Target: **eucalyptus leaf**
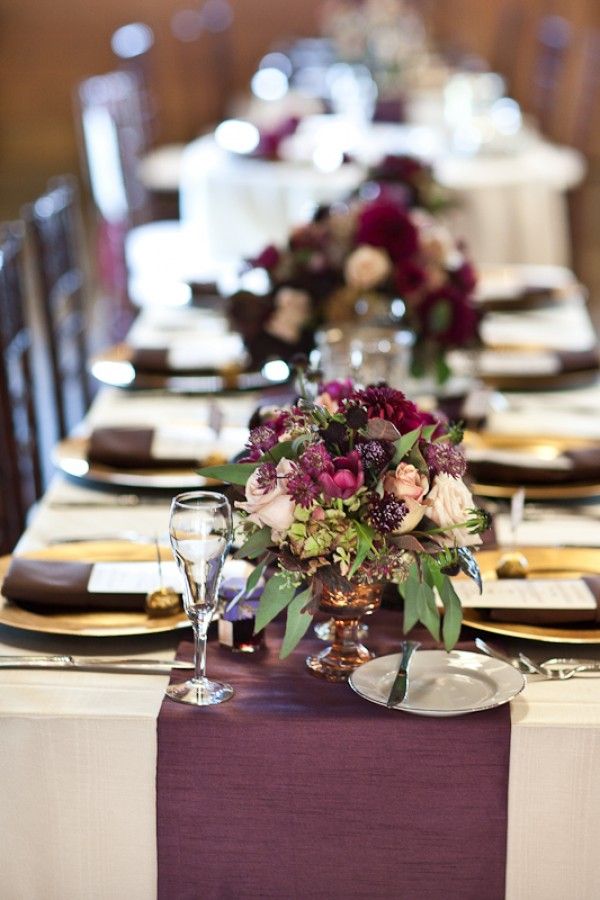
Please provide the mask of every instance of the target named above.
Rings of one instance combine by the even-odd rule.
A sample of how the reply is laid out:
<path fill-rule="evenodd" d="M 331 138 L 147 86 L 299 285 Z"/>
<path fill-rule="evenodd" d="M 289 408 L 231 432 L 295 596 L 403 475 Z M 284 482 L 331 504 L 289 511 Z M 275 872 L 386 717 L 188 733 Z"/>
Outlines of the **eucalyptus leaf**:
<path fill-rule="evenodd" d="M 477 562 L 471 550 L 466 547 L 457 548 L 458 564 L 461 570 L 477 583 L 480 594 L 482 591 L 482 582 L 481 573 Z"/>
<path fill-rule="evenodd" d="M 418 594 L 420 583 L 417 566 L 414 564 L 410 566 L 408 579 L 398 585 L 398 590 L 404 601 L 404 609 L 403 630 L 405 634 L 412 629 L 419 619 Z"/>
<path fill-rule="evenodd" d="M 258 466 L 259 462 L 251 463 L 234 463 L 204 467 L 198 470 L 198 474 L 204 477 L 236 485 L 245 486 L 249 478 Z"/>
<path fill-rule="evenodd" d="M 254 559 L 261 555 L 269 546 L 272 542 L 271 534 L 271 530 L 268 526 L 264 526 L 252 534 L 246 541 L 240 549 L 235 552 L 235 558 L 248 559 Z"/>
<path fill-rule="evenodd" d="M 417 445 L 414 445 L 411 449 L 406 460 L 416 467 L 422 474 L 429 475 L 429 469 L 427 464 Z"/>
<path fill-rule="evenodd" d="M 419 613 L 419 619 L 427 629 L 431 635 L 436 641 L 440 641 L 440 616 L 437 608 L 434 591 L 430 584 L 425 581 L 421 582 L 417 596 L 417 601 Z"/>
<path fill-rule="evenodd" d="M 260 600 L 255 622 L 254 633 L 258 633 L 284 609 L 292 599 L 296 589 L 293 585 L 289 583 L 284 573 L 277 573 L 268 580 Z"/>
<path fill-rule="evenodd" d="M 245 589 L 245 594 L 248 595 L 255 589 L 272 557 L 270 555 L 257 566 L 254 569 L 247 578 Z"/>
<path fill-rule="evenodd" d="M 280 442 L 275 445 L 261 457 L 260 462 L 272 462 L 277 463 L 283 458 L 295 458 L 298 452 L 294 448 L 295 441 L 289 440 Z"/>
<path fill-rule="evenodd" d="M 310 587 L 296 596 L 288 606 L 286 628 L 283 642 L 280 653 L 280 658 L 284 659 L 294 650 L 306 632 L 313 618 L 313 614 L 304 610 L 310 599 L 311 589 Z"/>
<path fill-rule="evenodd" d="M 400 462 L 413 447 L 419 438 L 421 431 L 420 427 L 403 435 L 399 440 L 395 441 L 395 452 L 392 462 L 395 466 Z"/>
<path fill-rule="evenodd" d="M 353 525 L 358 537 L 358 541 L 356 557 L 348 575 L 349 580 L 353 577 L 366 558 L 372 546 L 375 535 L 375 530 L 370 526 L 354 520 Z"/>

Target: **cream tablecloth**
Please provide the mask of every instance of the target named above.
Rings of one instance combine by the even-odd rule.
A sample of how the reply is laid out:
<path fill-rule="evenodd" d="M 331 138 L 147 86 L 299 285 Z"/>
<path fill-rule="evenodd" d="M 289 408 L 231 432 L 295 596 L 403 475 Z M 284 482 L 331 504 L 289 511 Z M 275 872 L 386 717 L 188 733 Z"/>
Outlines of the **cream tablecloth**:
<path fill-rule="evenodd" d="M 1 895 L 9 900 L 107 900 L 148 900 L 156 895 L 155 765 L 156 761 L 156 720 L 167 681 L 166 676 L 139 676 L 51 671 L 0 671 L 0 847 Z M 511 705 L 512 727 L 510 771 L 507 875 L 508 900 L 591 900 L 597 895 L 600 873 L 597 845 L 600 833 L 600 681 L 531 684 Z M 19 545 L 20 551 L 45 545 L 52 540 L 128 531 L 153 535 L 167 525 L 168 503 L 118 507 L 112 495 L 74 486 L 57 476 Z M 161 420 L 165 415 L 199 413 L 207 400 L 151 395 L 143 397 L 104 389 L 96 402 L 88 423 Z M 108 652 L 101 640 L 49 638 L 0 627 L 0 653 L 73 652 Z M 111 641 L 110 652 L 155 656 L 172 654 L 180 634 Z M 530 654 L 538 658 L 571 653 L 572 648 L 532 644 Z M 55 504 L 86 500 L 99 505 L 57 508 Z M 581 402 L 595 402 L 593 392 Z M 585 655 L 600 653 L 586 646 Z"/>

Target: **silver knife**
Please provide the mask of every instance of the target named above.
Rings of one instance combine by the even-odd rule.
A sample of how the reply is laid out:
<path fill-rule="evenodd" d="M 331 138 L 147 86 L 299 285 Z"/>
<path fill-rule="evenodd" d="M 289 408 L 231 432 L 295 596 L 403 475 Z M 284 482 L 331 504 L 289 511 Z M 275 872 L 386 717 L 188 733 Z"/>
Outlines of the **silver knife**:
<path fill-rule="evenodd" d="M 406 695 L 408 688 L 408 669 L 410 660 L 415 650 L 420 646 L 420 642 L 412 641 L 404 641 L 402 644 L 402 653 L 398 670 L 395 678 L 386 704 L 389 709 L 400 704 Z"/>
<path fill-rule="evenodd" d="M 167 674 L 173 669 L 189 670 L 194 668 L 193 663 L 175 660 L 164 660 L 129 657 L 91 657 L 62 655 L 30 656 L 6 655 L 0 657 L 0 669 L 57 669 L 90 670 Z"/>

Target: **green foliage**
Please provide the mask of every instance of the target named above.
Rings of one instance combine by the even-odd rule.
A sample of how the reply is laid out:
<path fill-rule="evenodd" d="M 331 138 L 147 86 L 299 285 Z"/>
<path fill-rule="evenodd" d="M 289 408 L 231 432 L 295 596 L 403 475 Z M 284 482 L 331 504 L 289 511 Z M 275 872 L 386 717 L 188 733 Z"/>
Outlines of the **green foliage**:
<path fill-rule="evenodd" d="M 444 556 L 438 559 L 428 555 L 423 555 L 411 565 L 408 578 L 405 582 L 400 584 L 398 588 L 404 600 L 404 632 L 408 633 L 419 621 L 423 624 L 435 640 L 440 641 L 440 613 L 436 601 L 436 590 L 444 607 L 443 619 L 441 623 L 441 634 L 445 649 L 450 651 L 459 639 L 462 619 L 461 603 L 449 577 L 442 572 L 440 566 L 445 560 Z"/>
<path fill-rule="evenodd" d="M 350 579 L 354 576 L 359 567 L 363 563 L 370 551 L 375 537 L 375 531 L 371 526 L 353 520 L 352 524 L 358 536 L 358 542 L 356 556 L 348 577 Z"/>
<path fill-rule="evenodd" d="M 270 622 L 289 604 L 293 597 L 296 589 L 294 584 L 290 582 L 286 573 L 278 572 L 269 579 L 262 594 L 256 616 L 254 632 L 256 633 L 261 630 Z"/>
<path fill-rule="evenodd" d="M 249 537 L 240 549 L 235 552 L 235 557 L 245 559 L 254 559 L 261 555 L 269 546 L 272 541 L 271 534 L 271 530 L 268 526 L 263 526 Z"/>
<path fill-rule="evenodd" d="M 420 437 L 421 432 L 421 428 L 419 427 L 407 433 L 394 443 L 395 451 L 392 463 L 396 465 L 409 453 Z"/>
<path fill-rule="evenodd" d="M 288 606 L 286 628 L 283 642 L 280 653 L 280 658 L 284 659 L 293 651 L 306 632 L 313 618 L 312 613 L 303 611 L 310 599 L 311 593 L 311 588 L 308 588 L 296 596 Z"/>
<path fill-rule="evenodd" d="M 259 462 L 251 463 L 235 463 L 204 467 L 198 470 L 199 475 L 219 481 L 241 486 L 245 486 L 249 478 L 258 466 Z"/>

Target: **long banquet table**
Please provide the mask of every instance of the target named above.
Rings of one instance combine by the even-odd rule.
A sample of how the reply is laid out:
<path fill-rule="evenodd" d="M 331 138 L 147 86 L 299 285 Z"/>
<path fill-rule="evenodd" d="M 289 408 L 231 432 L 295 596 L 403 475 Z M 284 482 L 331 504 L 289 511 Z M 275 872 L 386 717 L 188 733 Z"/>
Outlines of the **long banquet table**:
<path fill-rule="evenodd" d="M 12 899 L 151 898 L 157 895 L 157 733 L 157 722 L 168 677 L 77 672 L 4 670 L 0 672 L 0 807 L 2 896 Z M 600 882 L 600 857 L 596 851 L 600 828 L 600 691 L 598 680 L 532 683 L 510 704 L 510 748 L 506 866 L 506 897 L 510 900 L 593 898 Z M 16 552 L 39 548 L 57 540 L 132 533 L 153 538 L 167 530 L 169 500 L 143 499 L 131 507 L 115 506 L 113 494 L 76 485 L 57 475 L 35 512 Z M 107 653 L 173 658 L 182 633 L 117 639 L 107 648 L 101 639 L 65 639 L 0 628 L 0 654 L 52 652 Z M 205 415 L 206 399 L 153 394 L 140 396 L 104 387 L 83 426 L 130 421 L 163 421 L 167 416 Z M 531 407 L 508 398 L 507 410 L 493 413 L 500 424 L 503 414 L 530 428 Z M 236 802 L 251 811 L 253 802 L 252 754 L 247 757 L 247 776 Z M 211 829 L 210 817 L 205 821 L 175 821 L 171 827 L 200 838 Z M 385 712 L 365 704 L 359 708 L 366 727 L 375 737 Z M 179 710 L 201 741 L 202 717 L 212 715 L 210 710 Z M 197 777 L 188 787 L 202 810 L 202 758 L 189 768 Z M 211 755 L 211 763 L 226 783 L 228 746 L 213 746 L 205 752 L 219 755 L 219 768 Z M 204 894 L 200 882 L 191 896 L 244 896 L 243 887 L 228 888 L 224 871 L 222 892 Z M 242 694 L 227 705 L 231 721 L 243 723 L 246 708 Z M 231 402 L 234 415 L 244 416 L 258 398 L 248 394 Z M 299 762 L 301 781 L 310 788 L 314 765 L 309 757 Z M 562 412 L 576 399 L 575 392 L 560 405 L 555 394 L 553 420 L 558 428 Z M 344 859 L 330 860 L 331 877 L 321 896 L 335 896 L 335 869 Z M 585 403 L 600 412 L 600 390 L 593 387 L 584 392 Z M 211 644 L 208 664 L 227 669 L 227 659 Z M 394 723 L 399 736 L 412 725 L 399 713 Z M 243 852 L 243 834 L 231 834 L 232 851 Z M 314 810 L 325 812 L 328 798 L 314 795 Z M 549 647 L 532 644 L 530 654 L 543 659 Z M 552 655 L 572 655 L 572 648 L 552 644 Z M 436 853 L 423 834 L 423 860 Z M 466 734 L 466 718 L 453 723 L 456 735 Z M 313 715 L 299 711 L 299 726 L 307 727 Z M 389 865 L 402 865 L 402 839 L 398 838 L 398 860 L 389 859 Z M 443 766 L 433 788 L 444 792 Z M 355 896 L 369 896 L 369 885 L 357 886 Z M 346 692 L 348 687 L 323 685 L 323 691 Z M 298 656 L 298 680 L 309 679 Z M 279 865 L 277 845 L 270 848 L 273 866 Z M 435 816 L 435 791 L 429 801 L 429 816 Z M 600 649 L 586 647 L 586 655 L 600 656 Z M 308 695 L 314 695 L 319 683 L 310 681 Z M 231 665 L 253 667 L 251 658 Z M 453 897 L 451 881 L 447 882 L 445 896 Z M 407 809 L 405 827 L 411 828 L 411 812 Z M 260 688 L 268 696 L 269 678 Z M 580 414 L 580 423 L 589 420 L 588 412 Z M 483 883 L 478 896 L 488 896 Z M 186 745 L 177 750 L 185 758 Z M 162 897 L 174 896 L 163 888 Z M 562 537 L 555 529 L 554 543 Z"/>

